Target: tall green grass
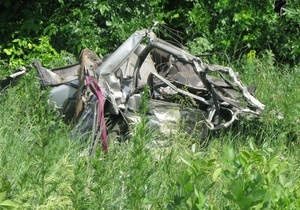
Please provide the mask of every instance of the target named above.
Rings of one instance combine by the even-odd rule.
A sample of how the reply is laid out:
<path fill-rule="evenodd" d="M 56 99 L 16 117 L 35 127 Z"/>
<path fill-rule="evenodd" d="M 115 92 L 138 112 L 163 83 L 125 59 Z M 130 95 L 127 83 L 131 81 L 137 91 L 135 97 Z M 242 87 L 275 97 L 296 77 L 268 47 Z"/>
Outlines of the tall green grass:
<path fill-rule="evenodd" d="M 71 139 L 69 134 L 72 126 L 64 124 L 58 116 L 47 108 L 46 91 L 40 91 L 34 71 L 25 77 L 19 85 L 8 90 L 6 94 L 0 96 L 0 193 L 5 191 L 2 201 L 0 198 L 0 208 L 6 209 L 10 206 L 1 205 L 7 199 L 20 209 L 300 209 L 300 156 L 299 121 L 300 113 L 299 102 L 300 88 L 299 67 L 274 66 L 272 54 L 261 58 L 235 64 L 246 84 L 258 85 L 257 96 L 266 106 L 265 112 L 260 120 L 245 122 L 210 137 L 210 143 L 204 149 L 198 141 L 189 137 L 183 132 L 170 136 L 162 136 L 147 127 L 147 118 L 140 112 L 142 119 L 139 124 L 130 126 L 133 134 L 129 143 L 118 143 L 111 139 L 108 154 L 104 154 L 99 147 L 93 160 L 83 154 L 87 144 Z M 169 142 L 167 147 L 155 146 L 153 140 Z"/>

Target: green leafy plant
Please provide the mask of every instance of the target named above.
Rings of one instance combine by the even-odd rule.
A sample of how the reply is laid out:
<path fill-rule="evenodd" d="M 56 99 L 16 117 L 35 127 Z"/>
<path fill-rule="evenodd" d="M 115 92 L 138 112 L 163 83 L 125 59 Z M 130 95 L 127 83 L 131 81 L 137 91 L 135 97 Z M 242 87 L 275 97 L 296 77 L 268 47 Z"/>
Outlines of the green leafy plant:
<path fill-rule="evenodd" d="M 222 191 L 225 198 L 234 203 L 241 209 L 248 209 L 252 208 L 256 209 L 265 208 L 296 208 L 297 204 L 294 199 L 289 199 L 285 196 L 287 192 L 292 192 L 293 195 L 298 190 L 295 186 L 296 180 L 288 180 L 287 166 L 288 162 L 283 160 L 285 157 L 276 156 L 272 155 L 273 151 L 271 148 L 258 149 L 251 141 L 249 150 L 242 150 L 237 153 L 230 148 L 225 149 L 225 158 L 223 161 L 224 167 L 222 170 L 222 175 L 226 177 L 227 183 L 227 187 Z"/>
<path fill-rule="evenodd" d="M 11 200 L 7 199 L 6 198 L 6 192 L 0 192 L 0 209 L 14 209 L 18 207 L 18 204 L 17 204 Z"/>
<path fill-rule="evenodd" d="M 196 152 L 196 144 L 193 144 L 191 152 L 186 151 L 186 153 L 181 159 L 186 169 L 178 176 L 176 184 L 177 188 L 174 195 L 173 200 L 169 205 L 168 209 L 186 208 L 191 209 L 202 209 L 209 206 L 206 202 L 205 196 L 207 192 L 213 187 L 220 173 L 220 169 L 218 168 L 214 171 L 212 177 L 211 174 L 217 165 L 215 159 L 208 159 L 203 157 L 203 152 Z"/>
<path fill-rule="evenodd" d="M 69 63 L 74 63 L 75 57 L 69 54 L 64 51 L 60 54 L 51 46 L 50 41 L 50 36 L 43 36 L 38 39 L 38 44 L 35 43 L 34 40 L 26 38 L 24 39 L 14 39 L 8 46 L 8 47 L 3 50 L 5 54 L 9 57 L 9 65 L 16 68 L 22 66 L 27 66 L 36 59 L 42 61 L 44 66 L 50 66 L 54 67 L 63 66 Z"/>

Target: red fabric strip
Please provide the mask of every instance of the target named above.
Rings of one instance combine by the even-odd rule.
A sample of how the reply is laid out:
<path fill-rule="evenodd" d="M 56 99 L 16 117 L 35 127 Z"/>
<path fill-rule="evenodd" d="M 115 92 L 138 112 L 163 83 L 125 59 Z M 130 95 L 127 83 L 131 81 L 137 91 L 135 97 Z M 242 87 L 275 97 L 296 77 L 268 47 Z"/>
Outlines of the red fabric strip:
<path fill-rule="evenodd" d="M 97 98 L 99 100 L 98 113 L 98 125 L 96 126 L 99 126 L 101 131 L 102 149 L 103 151 L 107 153 L 108 151 L 108 145 L 107 147 L 108 139 L 107 134 L 105 121 L 104 114 L 104 98 L 101 90 L 96 80 L 90 81 L 92 80 L 91 77 L 87 77 L 86 79 L 87 85 L 88 85 L 90 89 Z M 102 129 L 101 127 L 102 125 Z"/>

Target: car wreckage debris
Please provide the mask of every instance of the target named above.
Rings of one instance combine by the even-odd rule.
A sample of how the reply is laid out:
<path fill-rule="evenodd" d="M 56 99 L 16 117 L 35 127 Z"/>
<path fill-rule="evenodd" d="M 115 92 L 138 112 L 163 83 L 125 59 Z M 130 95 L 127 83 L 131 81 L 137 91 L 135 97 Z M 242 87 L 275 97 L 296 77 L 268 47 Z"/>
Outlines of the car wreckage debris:
<path fill-rule="evenodd" d="M 255 88 L 245 86 L 234 71 L 229 67 L 207 64 L 198 57 L 192 55 L 187 51 L 157 37 L 152 30 L 142 30 L 134 32 L 115 52 L 103 59 L 99 58 L 92 50 L 85 49 L 81 52 L 79 64 L 53 69 L 44 68 L 37 59 L 34 64 L 37 70 L 42 88 L 50 85 L 51 89 L 49 96 L 67 120 L 75 120 L 77 124 L 72 132 L 74 138 L 86 139 L 91 138 L 90 154 L 93 156 L 100 139 L 102 143 L 102 149 L 108 153 L 107 144 L 108 140 L 107 133 L 114 132 L 123 137 L 127 135 L 129 124 L 133 122 L 139 122 L 140 117 L 136 112 L 139 108 L 143 94 L 147 94 L 149 102 L 149 120 L 148 124 L 165 134 L 171 133 L 177 122 L 184 122 L 189 130 L 198 130 L 203 136 L 198 138 L 205 139 L 205 128 L 214 131 L 229 127 L 234 122 L 245 115 L 259 116 L 265 107 L 253 96 Z M 182 106 L 182 100 L 189 102 Z M 145 93 L 145 85 L 149 91 Z M 104 120 L 109 118 L 109 123 Z"/>
<path fill-rule="evenodd" d="M 24 75 L 32 68 L 32 65 L 28 66 L 30 67 L 23 67 L 15 71 L 15 72 L 8 76 L 0 79 L 0 93 L 4 93 L 7 88 L 10 87 L 15 86 L 18 82 L 23 76 Z"/>

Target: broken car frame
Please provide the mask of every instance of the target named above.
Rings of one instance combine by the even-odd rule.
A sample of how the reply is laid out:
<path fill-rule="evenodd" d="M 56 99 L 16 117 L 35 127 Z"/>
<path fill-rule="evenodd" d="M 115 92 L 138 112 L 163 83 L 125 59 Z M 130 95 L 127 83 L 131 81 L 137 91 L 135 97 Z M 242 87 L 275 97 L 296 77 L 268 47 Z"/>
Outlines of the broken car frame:
<path fill-rule="evenodd" d="M 101 138 L 103 151 L 108 151 L 107 144 L 106 124 L 104 116 L 110 116 L 114 122 L 109 127 L 108 131 L 118 130 L 118 135 L 127 135 L 129 122 L 138 122 L 139 118 L 136 112 L 140 105 L 142 94 L 149 94 L 149 125 L 156 127 L 165 133 L 169 129 L 163 128 L 168 121 L 174 123 L 184 120 L 188 125 L 204 122 L 206 128 L 213 131 L 228 127 L 243 115 L 259 116 L 264 109 L 264 105 L 253 96 L 253 89 L 244 85 L 234 71 L 229 67 L 207 64 L 198 57 L 192 55 L 187 51 L 157 37 L 152 29 L 136 31 L 113 53 L 105 59 L 101 59 L 93 52 L 87 49 L 82 51 L 79 64 L 55 69 L 45 69 L 38 60 L 34 63 L 38 71 L 40 81 L 43 87 L 51 85 L 50 97 L 56 104 L 63 114 L 75 119 L 77 123 L 73 133 L 92 136 L 90 151 L 92 156 L 98 143 Z M 179 106 L 177 95 L 191 102 L 189 106 Z M 149 86 L 149 93 L 144 92 L 145 86 Z M 215 73 L 220 76 L 210 76 Z"/>

